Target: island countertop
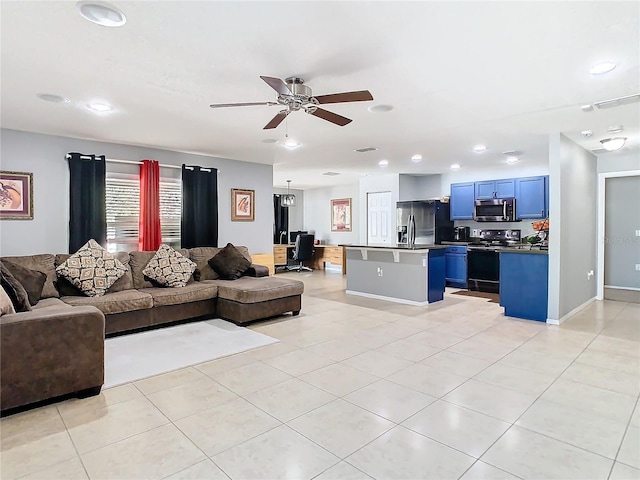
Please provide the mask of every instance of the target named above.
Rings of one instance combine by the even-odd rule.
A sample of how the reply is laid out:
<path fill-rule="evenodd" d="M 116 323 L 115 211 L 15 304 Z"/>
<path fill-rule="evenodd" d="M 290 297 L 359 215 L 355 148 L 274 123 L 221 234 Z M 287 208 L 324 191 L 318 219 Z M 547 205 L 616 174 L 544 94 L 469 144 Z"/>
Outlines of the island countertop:
<path fill-rule="evenodd" d="M 430 250 L 439 249 L 445 249 L 447 245 L 414 245 L 413 247 L 409 247 L 406 245 L 401 244 L 391 245 L 374 245 L 352 244 L 343 244 L 342 246 L 348 249 L 350 248 L 357 249 L 372 249 L 393 250 L 397 250 L 413 252 L 422 252 Z"/>

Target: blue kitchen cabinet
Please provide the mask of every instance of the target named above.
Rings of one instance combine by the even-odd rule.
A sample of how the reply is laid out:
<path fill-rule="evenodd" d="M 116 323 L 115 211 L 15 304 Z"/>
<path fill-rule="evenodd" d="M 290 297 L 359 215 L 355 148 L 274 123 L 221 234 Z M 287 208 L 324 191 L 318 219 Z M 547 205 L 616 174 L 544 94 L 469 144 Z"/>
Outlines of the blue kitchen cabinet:
<path fill-rule="evenodd" d="M 475 193 L 474 188 L 474 182 L 464 183 L 451 184 L 450 203 L 450 220 L 472 220 L 474 211 L 474 197 Z"/>
<path fill-rule="evenodd" d="M 506 316 L 546 322 L 548 313 L 547 309 L 548 299 L 548 255 L 544 253 L 529 253 L 525 251 L 500 251 L 500 303 L 504 308 L 504 313 Z"/>
<path fill-rule="evenodd" d="M 467 288 L 467 250 L 466 246 L 448 246 L 445 251 L 445 277 L 447 285 L 459 288 Z"/>
<path fill-rule="evenodd" d="M 517 219 L 543 219 L 547 218 L 548 214 L 547 206 L 548 202 L 548 196 L 547 189 L 548 179 L 544 176 L 526 177 L 515 179 L 516 193 L 516 207 Z"/>
<path fill-rule="evenodd" d="M 515 197 L 515 179 L 502 179 L 500 180 L 494 180 L 478 182 L 475 182 L 475 199 L 479 200 L 483 199 L 500 198 L 511 198 Z"/>

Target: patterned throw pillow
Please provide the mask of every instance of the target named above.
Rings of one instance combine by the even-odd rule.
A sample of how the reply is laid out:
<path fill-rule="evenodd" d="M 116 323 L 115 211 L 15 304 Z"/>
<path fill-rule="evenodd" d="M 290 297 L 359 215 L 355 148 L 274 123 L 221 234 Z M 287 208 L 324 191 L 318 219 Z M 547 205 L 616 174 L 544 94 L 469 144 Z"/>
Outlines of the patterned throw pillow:
<path fill-rule="evenodd" d="M 88 296 L 94 297 L 103 296 L 112 284 L 126 273 L 126 267 L 92 238 L 76 252 L 56 268 L 57 275 L 66 279 Z"/>
<path fill-rule="evenodd" d="M 162 285 L 170 287 L 185 287 L 196 267 L 195 263 L 167 245 L 162 244 L 156 253 L 143 270 L 142 273 L 147 277 Z"/>

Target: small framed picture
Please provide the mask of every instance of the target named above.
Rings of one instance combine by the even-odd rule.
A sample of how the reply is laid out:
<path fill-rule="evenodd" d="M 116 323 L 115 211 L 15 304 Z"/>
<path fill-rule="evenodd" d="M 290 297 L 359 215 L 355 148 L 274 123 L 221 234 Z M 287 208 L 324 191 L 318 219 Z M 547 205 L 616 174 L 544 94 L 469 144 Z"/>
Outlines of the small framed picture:
<path fill-rule="evenodd" d="M 20 219 L 33 220 L 33 174 L 24 172 L 0 171 L 0 219 L 9 219 L 18 220 Z"/>
<path fill-rule="evenodd" d="M 254 206 L 255 191 L 252 190 L 231 189 L 231 221 L 254 221 L 255 213 L 255 204 Z"/>
<path fill-rule="evenodd" d="M 351 198 L 347 198 L 343 199 L 331 199 L 331 231 L 352 231 L 351 220 Z"/>

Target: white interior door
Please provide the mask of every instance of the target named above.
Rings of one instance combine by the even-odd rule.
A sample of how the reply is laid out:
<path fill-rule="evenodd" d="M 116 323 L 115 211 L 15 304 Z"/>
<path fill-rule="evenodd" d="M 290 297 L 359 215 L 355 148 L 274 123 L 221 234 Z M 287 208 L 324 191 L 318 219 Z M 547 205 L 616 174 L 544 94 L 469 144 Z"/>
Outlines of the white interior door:
<path fill-rule="evenodd" d="M 369 245 L 382 244 L 389 244 L 396 243 L 394 239 L 395 233 L 395 207 L 392 203 L 392 199 L 391 192 L 367 193 L 367 242 Z"/>

